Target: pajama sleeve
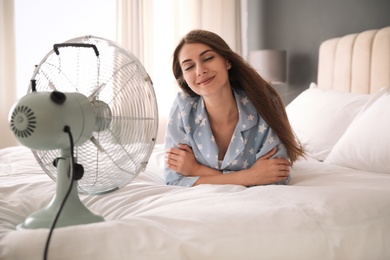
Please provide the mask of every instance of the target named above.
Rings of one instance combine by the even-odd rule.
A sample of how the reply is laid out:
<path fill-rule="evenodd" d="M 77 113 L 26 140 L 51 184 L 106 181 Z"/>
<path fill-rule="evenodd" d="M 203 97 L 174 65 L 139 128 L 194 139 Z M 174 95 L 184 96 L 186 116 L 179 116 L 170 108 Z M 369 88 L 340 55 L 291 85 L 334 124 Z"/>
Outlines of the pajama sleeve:
<path fill-rule="evenodd" d="M 270 158 L 283 158 L 288 159 L 287 149 L 274 132 L 265 122 L 262 127 L 261 125 L 260 125 L 259 129 L 263 129 L 263 131 L 259 131 L 259 133 L 263 132 L 262 139 L 263 139 L 262 144 L 259 150 L 256 155 L 256 160 L 263 156 L 269 152 L 276 147 L 277 149 L 276 153 Z M 286 180 L 274 183 L 272 184 L 287 185 L 290 180 L 290 174 Z"/>
<path fill-rule="evenodd" d="M 190 146 L 185 128 L 183 121 L 183 115 L 184 110 L 180 95 L 175 100 L 172 106 L 169 117 L 166 134 L 165 141 L 165 149 L 167 150 L 174 147 L 177 148 L 179 144 L 186 144 Z M 165 176 L 166 184 L 173 185 L 189 187 L 193 186 L 199 177 L 188 177 L 181 174 L 166 167 L 165 170 Z"/>

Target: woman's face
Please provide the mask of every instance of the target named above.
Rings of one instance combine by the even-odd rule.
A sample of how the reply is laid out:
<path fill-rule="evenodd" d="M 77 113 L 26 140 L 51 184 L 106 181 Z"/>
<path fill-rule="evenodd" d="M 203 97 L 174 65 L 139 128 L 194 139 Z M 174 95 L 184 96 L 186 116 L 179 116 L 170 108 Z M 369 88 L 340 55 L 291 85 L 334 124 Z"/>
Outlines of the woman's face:
<path fill-rule="evenodd" d="M 230 90 L 230 85 L 228 75 L 228 70 L 230 65 L 226 59 L 217 53 L 209 46 L 201 43 L 188 43 L 183 46 L 179 53 L 178 58 L 184 79 L 190 88 L 197 94 L 202 96 L 206 96 L 218 93 L 224 90 Z"/>

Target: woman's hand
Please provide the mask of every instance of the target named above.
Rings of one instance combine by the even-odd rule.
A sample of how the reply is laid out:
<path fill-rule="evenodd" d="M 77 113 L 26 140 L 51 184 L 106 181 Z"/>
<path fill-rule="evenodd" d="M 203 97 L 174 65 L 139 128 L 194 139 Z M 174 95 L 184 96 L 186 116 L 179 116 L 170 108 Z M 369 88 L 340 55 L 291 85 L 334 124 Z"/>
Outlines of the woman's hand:
<path fill-rule="evenodd" d="M 269 184 L 277 182 L 286 180 L 289 175 L 291 163 L 287 159 L 279 158 L 271 158 L 276 152 L 276 147 L 269 152 L 265 155 L 259 158 L 252 166 L 249 170 L 244 172 L 245 176 L 246 182 L 248 182 L 247 186 L 260 185 Z"/>
<path fill-rule="evenodd" d="M 166 161 L 166 166 L 171 169 L 183 175 L 188 176 L 194 176 L 195 174 L 198 170 L 200 166 L 200 165 L 196 160 L 193 152 L 191 148 L 187 145 L 183 144 L 179 144 L 177 148 L 170 148 L 170 149 L 166 151 L 166 157 L 165 155 Z"/>

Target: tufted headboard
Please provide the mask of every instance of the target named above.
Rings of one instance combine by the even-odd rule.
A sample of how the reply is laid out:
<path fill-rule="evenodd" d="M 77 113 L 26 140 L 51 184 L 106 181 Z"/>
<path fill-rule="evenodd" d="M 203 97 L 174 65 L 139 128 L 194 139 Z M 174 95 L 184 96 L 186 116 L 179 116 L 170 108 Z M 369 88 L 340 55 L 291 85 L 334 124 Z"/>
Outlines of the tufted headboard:
<path fill-rule="evenodd" d="M 323 42 L 320 46 L 319 53 L 318 76 L 317 85 L 321 88 L 327 88 L 339 90 L 344 92 L 361 93 L 374 93 L 383 87 L 390 87 L 390 27 L 386 27 L 378 30 L 370 30 L 355 34 L 350 34 L 342 37 L 330 39 Z"/>

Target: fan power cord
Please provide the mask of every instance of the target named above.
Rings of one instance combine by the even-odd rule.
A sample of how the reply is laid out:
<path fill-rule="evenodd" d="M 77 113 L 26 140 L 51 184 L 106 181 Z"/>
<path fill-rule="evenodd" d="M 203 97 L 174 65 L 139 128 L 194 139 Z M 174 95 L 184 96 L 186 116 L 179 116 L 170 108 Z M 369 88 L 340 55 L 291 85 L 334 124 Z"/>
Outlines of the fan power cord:
<path fill-rule="evenodd" d="M 71 159 L 70 168 L 69 185 L 66 193 L 60 206 L 57 211 L 52 223 L 50 227 L 50 230 L 46 241 L 43 260 L 47 260 L 48 251 L 52 235 L 57 222 L 66 202 L 71 192 L 73 185 L 74 166 L 75 162 L 74 155 L 74 143 L 73 138 L 70 127 L 66 125 L 63 131 L 67 133 L 69 137 L 70 145 L 70 150 L 71 156 L 70 161 Z"/>

